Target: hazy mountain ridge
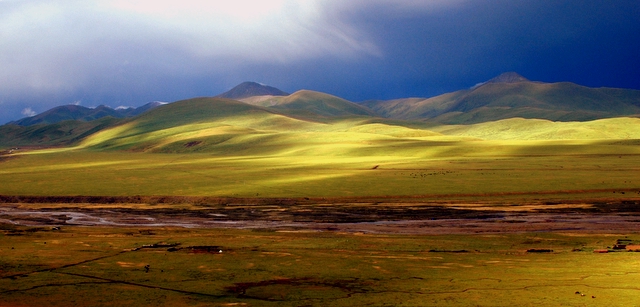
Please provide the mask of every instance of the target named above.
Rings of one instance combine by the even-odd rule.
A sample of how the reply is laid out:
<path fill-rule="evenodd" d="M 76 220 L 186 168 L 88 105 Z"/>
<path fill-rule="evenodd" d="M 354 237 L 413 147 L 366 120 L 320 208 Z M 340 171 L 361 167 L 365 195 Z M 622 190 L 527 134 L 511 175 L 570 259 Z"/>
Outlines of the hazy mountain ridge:
<path fill-rule="evenodd" d="M 150 102 L 140 107 L 136 108 L 131 107 L 127 108 L 118 108 L 114 109 L 110 107 L 102 105 L 95 108 L 90 108 L 78 105 L 70 105 L 58 106 L 39 114 L 8 123 L 7 125 L 30 126 L 40 124 L 53 124 L 68 120 L 91 121 L 109 116 L 116 118 L 122 118 L 135 116 L 157 107 L 163 104 L 162 102 Z"/>

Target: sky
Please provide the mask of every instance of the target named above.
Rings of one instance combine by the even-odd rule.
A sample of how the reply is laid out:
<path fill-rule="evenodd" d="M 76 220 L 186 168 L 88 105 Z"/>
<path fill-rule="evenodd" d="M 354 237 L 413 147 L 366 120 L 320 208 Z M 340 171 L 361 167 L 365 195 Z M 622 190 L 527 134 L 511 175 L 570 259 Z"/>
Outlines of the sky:
<path fill-rule="evenodd" d="M 470 87 L 505 72 L 514 71 L 531 80 L 547 82 L 572 82 L 586 86 L 640 89 L 640 0 L 265 0 L 204 1 L 58 0 L 0 0 L 0 124 L 37 114 L 59 105 L 74 104 L 90 107 L 101 105 L 137 107 L 151 101 L 169 102 L 195 97 L 217 95 L 244 81 L 260 82 L 291 93 L 301 89 L 320 91 L 354 101 L 433 96 Z"/>

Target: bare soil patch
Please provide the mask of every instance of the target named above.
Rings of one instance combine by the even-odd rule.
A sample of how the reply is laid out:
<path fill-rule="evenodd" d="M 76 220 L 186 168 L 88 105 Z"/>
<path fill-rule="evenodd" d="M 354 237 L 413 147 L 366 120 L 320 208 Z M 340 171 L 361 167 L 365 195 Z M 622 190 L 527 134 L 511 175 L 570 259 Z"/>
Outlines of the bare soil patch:
<path fill-rule="evenodd" d="M 434 234 L 566 231 L 575 232 L 617 232 L 636 231 L 640 218 L 640 200 L 586 202 L 584 201 L 531 203 L 523 204 L 410 202 L 405 200 L 401 202 L 339 202 L 350 199 L 325 200 L 321 202 L 311 199 L 212 199 L 195 198 L 187 205 L 169 205 L 174 201 L 178 204 L 186 198 L 120 197 L 4 197 L 0 196 L 0 223 L 33 226 L 56 226 L 75 225 L 98 226 L 165 227 L 209 228 L 228 228 L 289 231 L 297 230 L 350 232 Z M 16 200 L 27 202 L 10 202 Z"/>

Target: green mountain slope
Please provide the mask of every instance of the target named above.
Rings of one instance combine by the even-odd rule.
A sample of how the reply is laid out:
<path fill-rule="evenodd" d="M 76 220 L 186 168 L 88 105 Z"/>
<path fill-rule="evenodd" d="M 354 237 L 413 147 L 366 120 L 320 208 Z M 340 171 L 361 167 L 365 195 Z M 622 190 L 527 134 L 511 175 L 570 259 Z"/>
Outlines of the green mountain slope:
<path fill-rule="evenodd" d="M 532 82 L 512 74 L 506 76 L 499 76 L 471 89 L 463 90 L 426 99 L 415 98 L 386 101 L 370 101 L 362 103 L 384 117 L 411 120 L 426 120 L 449 124 L 472 124 L 516 117 L 545 119 L 557 121 L 583 121 L 622 116 L 640 116 L 640 91 L 636 90 L 605 88 L 590 88 L 566 82 L 558 83 L 548 83 Z"/>
<path fill-rule="evenodd" d="M 123 121 L 120 119 L 116 119 L 112 117 L 105 117 L 91 121 L 69 120 L 59 122 L 52 124 L 43 124 L 27 126 L 12 125 L 11 124 L 0 126 L 0 148 L 18 147 L 27 146 L 61 146 L 72 145 L 80 141 L 91 134 L 116 125 Z"/>

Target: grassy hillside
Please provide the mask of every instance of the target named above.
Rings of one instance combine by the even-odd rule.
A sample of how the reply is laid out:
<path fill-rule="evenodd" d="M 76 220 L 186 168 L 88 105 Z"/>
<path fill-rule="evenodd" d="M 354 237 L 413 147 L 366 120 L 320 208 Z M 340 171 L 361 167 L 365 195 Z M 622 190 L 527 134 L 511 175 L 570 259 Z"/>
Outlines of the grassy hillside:
<path fill-rule="evenodd" d="M 167 146 L 176 150 L 182 145 L 183 149 L 190 151 L 200 150 L 214 144 L 226 141 L 236 136 L 260 135 L 270 130 L 284 130 L 294 127 L 309 125 L 307 123 L 276 114 L 263 108 L 250 105 L 233 100 L 218 98 L 196 98 L 177 102 L 163 106 L 137 117 L 125 124 L 93 135 L 83 142 L 83 146 L 96 149 L 109 149 L 145 151 L 154 150 Z"/>
<path fill-rule="evenodd" d="M 623 118 L 604 119 L 585 122 L 554 122 L 547 120 L 515 118 L 470 125 L 448 125 L 430 128 L 433 130 L 448 135 L 465 136 L 479 138 L 487 140 L 569 140 L 576 139 L 583 140 L 640 139 L 640 118 Z"/>

